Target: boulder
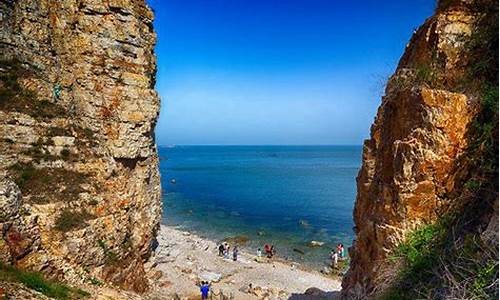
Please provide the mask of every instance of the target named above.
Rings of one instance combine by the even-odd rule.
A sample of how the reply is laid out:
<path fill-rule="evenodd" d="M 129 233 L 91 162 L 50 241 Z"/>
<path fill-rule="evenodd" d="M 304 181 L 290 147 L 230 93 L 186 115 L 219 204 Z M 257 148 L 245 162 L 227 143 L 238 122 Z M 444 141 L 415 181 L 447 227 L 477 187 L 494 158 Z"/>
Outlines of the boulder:
<path fill-rule="evenodd" d="M 221 274 L 209 271 L 203 271 L 199 276 L 199 280 L 201 281 L 216 282 L 220 281 L 222 277 L 222 275 Z"/>
<path fill-rule="evenodd" d="M 310 247 L 320 247 L 324 245 L 324 242 L 312 240 L 309 244 Z"/>

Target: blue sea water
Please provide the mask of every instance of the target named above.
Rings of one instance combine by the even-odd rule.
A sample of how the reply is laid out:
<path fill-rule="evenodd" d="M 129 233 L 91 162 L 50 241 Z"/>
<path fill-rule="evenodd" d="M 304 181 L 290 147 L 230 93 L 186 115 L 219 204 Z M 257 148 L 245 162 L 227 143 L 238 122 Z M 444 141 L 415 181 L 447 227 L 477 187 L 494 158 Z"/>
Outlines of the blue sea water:
<path fill-rule="evenodd" d="M 328 262 L 328 252 L 339 243 L 350 246 L 353 235 L 352 211 L 355 198 L 355 180 L 361 161 L 361 146 L 176 146 L 159 148 L 164 207 L 163 222 L 168 225 L 176 225 L 205 237 L 218 241 L 228 237 L 245 236 L 251 239 L 245 247 L 252 252 L 266 243 L 276 245 L 278 256 L 316 267 Z M 326 243 L 321 247 L 311 248 L 308 243 L 313 240 Z M 304 252 L 302 255 L 294 249 Z"/>

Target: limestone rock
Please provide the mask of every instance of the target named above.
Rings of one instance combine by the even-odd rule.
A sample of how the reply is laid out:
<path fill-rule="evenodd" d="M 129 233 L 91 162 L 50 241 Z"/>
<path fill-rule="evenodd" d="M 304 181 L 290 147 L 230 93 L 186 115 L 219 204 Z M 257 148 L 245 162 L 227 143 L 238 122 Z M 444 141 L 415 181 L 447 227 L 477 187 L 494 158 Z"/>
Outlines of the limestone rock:
<path fill-rule="evenodd" d="M 404 238 L 406 233 L 423 224 L 434 222 L 450 205 L 450 195 L 461 182 L 460 159 L 468 147 L 468 132 L 477 113 L 477 101 L 468 94 L 457 92 L 455 87 L 466 74 L 465 63 L 468 59 L 465 43 L 471 34 L 476 16 L 464 1 L 456 0 L 449 6 L 443 6 L 414 33 L 394 74 L 388 81 L 385 93 L 371 129 L 371 137 L 363 145 L 362 167 L 357 178 L 357 195 L 354 212 L 356 238 L 349 252 L 351 259 L 350 268 L 343 280 L 343 298 L 370 299 L 389 285 L 398 271 L 388 263 L 383 263 L 391 252 Z M 432 66 L 432 77 L 422 76 L 422 66 Z"/>
<path fill-rule="evenodd" d="M 222 276 L 223 275 L 213 272 L 207 271 L 203 271 L 199 276 L 200 281 L 217 282 L 221 280 Z"/>
<path fill-rule="evenodd" d="M 159 96 L 154 90 L 156 67 L 154 51 L 156 35 L 153 29 L 153 13 L 143 0 L 100 1 L 88 0 L 78 1 L 21 0 L 0 2 L 0 54 L 2 78 L 9 78 L 16 83 L 15 89 L 0 79 L 0 89 L 12 89 L 1 95 L 12 95 L 11 99 L 3 99 L 0 108 L 0 176 L 19 183 L 22 199 L 14 184 L 1 180 L 0 206 L 2 206 L 0 225 L 4 230 L 0 238 L 0 260 L 12 262 L 27 269 L 41 270 L 55 277 L 74 283 L 86 283 L 88 276 L 142 293 L 148 288 L 143 265 L 150 255 L 160 220 L 161 208 L 157 149 L 154 143 L 154 129 L 159 111 Z"/>
<path fill-rule="evenodd" d="M 21 193 L 17 185 L 13 182 L 7 179 L 2 179 L 4 180 L 0 180 L 0 223 L 4 222 L 18 214 L 21 207 L 22 203 Z"/>

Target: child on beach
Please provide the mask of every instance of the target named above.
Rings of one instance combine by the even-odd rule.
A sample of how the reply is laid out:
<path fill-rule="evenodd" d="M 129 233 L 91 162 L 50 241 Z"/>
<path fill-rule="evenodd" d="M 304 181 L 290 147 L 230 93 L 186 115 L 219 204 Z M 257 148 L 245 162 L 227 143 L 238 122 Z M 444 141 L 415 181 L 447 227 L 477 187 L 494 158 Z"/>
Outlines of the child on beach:
<path fill-rule="evenodd" d="M 224 254 L 224 252 L 225 248 L 223 244 L 220 244 L 218 248 L 218 251 L 220 257 L 221 255 L 221 258 Z"/>
<path fill-rule="evenodd" d="M 259 257 L 260 258 L 262 254 L 262 252 L 260 248 L 258 248 L 257 251 L 257 257 Z"/>

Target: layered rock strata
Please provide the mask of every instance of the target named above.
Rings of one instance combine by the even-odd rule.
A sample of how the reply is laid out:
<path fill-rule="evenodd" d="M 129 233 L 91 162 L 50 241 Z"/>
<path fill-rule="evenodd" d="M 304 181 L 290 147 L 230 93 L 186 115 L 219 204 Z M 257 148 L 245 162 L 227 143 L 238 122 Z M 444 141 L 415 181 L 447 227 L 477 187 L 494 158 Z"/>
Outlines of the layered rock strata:
<path fill-rule="evenodd" d="M 388 262 L 388 257 L 405 238 L 406 234 L 422 225 L 435 222 L 453 204 L 470 166 L 462 163 L 462 158 L 470 143 L 469 134 L 474 120 L 478 112 L 478 99 L 463 86 L 463 81 L 467 76 L 467 67 L 469 59 L 467 44 L 475 29 L 474 24 L 481 12 L 474 9 L 474 1 L 441 1 L 435 14 L 416 30 L 401 59 L 396 71 L 389 80 L 372 128 L 370 140 L 365 141 L 363 148 L 362 167 L 357 178 L 357 194 L 354 215 L 356 237 L 350 253 L 352 259 L 349 270 L 343 281 L 343 296 L 347 298 L 364 299 L 374 297 L 390 285 L 397 272 L 397 267 Z"/>
<path fill-rule="evenodd" d="M 147 290 L 143 266 L 154 245 L 161 213 L 158 159 L 154 138 L 154 129 L 159 110 L 159 98 L 154 89 L 156 68 L 154 49 L 156 37 L 152 26 L 153 14 L 144 1 L 134 0 L 95 1 L 91 0 L 20 0 L 0 2 L 0 177 L 0 230 L 0 258 L 2 262 L 37 271 L 66 281 L 86 283 L 105 281 L 140 292 Z"/>

